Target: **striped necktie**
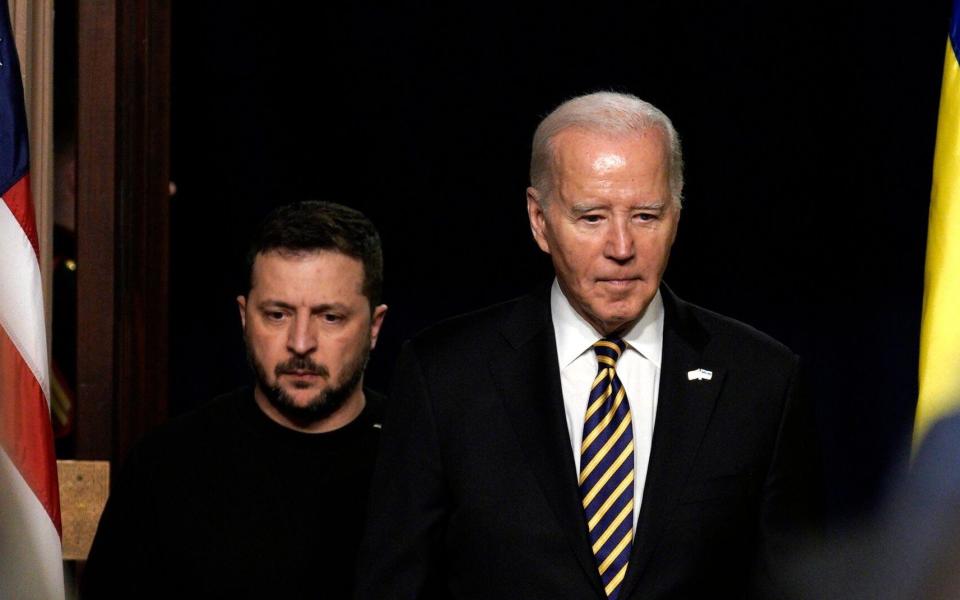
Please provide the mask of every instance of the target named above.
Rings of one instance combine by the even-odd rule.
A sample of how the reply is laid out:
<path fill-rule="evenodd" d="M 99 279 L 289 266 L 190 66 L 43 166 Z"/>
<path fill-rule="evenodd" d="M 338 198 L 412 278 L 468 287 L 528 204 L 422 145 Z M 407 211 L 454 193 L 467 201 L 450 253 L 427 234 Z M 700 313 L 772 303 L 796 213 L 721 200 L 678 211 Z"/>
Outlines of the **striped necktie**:
<path fill-rule="evenodd" d="M 631 415 L 624 388 L 615 371 L 615 364 L 626 346 L 622 340 L 604 338 L 593 345 L 598 363 L 598 373 L 592 385 L 584 425 L 580 464 L 580 491 L 593 551 L 606 594 L 611 599 L 617 599 L 626 571 L 633 537 L 634 471 L 634 446 Z"/>

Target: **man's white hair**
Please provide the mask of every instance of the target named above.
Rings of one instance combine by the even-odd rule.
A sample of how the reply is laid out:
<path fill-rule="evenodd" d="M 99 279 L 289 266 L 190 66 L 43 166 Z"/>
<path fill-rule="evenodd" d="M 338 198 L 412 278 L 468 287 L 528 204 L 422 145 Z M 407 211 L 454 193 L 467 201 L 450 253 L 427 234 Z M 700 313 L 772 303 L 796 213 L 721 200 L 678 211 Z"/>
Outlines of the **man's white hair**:
<path fill-rule="evenodd" d="M 655 106 L 632 95 L 612 92 L 598 92 L 573 98 L 561 104 L 539 123 L 533 138 L 530 169 L 530 185 L 538 191 L 541 204 L 546 202 L 550 194 L 553 181 L 554 150 L 552 142 L 556 135 L 566 129 L 576 127 L 592 132 L 616 136 L 634 133 L 640 134 L 651 128 L 659 128 L 666 137 L 668 148 L 668 174 L 671 197 L 677 208 L 682 206 L 683 172 L 683 162 L 680 140 L 669 118 Z"/>

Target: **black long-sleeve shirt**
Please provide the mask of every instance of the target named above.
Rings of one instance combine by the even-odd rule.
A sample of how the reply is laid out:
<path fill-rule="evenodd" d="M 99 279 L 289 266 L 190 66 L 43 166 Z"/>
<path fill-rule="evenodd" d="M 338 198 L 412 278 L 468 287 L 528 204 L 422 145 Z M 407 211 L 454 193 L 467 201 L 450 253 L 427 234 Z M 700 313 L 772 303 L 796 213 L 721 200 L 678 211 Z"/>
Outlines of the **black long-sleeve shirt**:
<path fill-rule="evenodd" d="M 257 406 L 250 387 L 219 397 L 200 409 L 171 422 L 146 437 L 128 459 L 102 517 L 83 577 L 83 598 L 203 597 L 208 598 L 349 598 L 353 582 L 354 564 L 365 515 L 369 483 L 380 432 L 378 419 L 383 397 L 366 390 L 367 405 L 361 415 L 347 426 L 329 433 L 307 434 L 288 429 L 270 420 Z"/>

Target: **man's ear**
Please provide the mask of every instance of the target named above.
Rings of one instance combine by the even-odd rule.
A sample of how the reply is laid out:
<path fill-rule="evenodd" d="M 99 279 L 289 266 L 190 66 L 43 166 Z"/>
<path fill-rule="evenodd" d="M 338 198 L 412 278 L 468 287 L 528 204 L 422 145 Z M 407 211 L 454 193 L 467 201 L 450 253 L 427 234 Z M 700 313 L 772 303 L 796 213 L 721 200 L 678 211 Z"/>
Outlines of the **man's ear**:
<path fill-rule="evenodd" d="M 246 324 L 246 312 L 245 314 L 246 306 L 246 296 L 240 295 L 236 298 L 239 311 L 241 323 L 242 328 L 245 330 Z"/>
<path fill-rule="evenodd" d="M 381 304 L 374 308 L 371 320 L 370 344 L 371 349 L 375 348 L 381 327 L 382 327 L 383 321 L 388 308 L 386 304 Z"/>
<path fill-rule="evenodd" d="M 533 237 L 540 249 L 546 253 L 550 253 L 549 244 L 545 233 L 546 223 L 546 219 L 539 192 L 534 187 L 528 187 L 526 191 L 528 217 Z"/>

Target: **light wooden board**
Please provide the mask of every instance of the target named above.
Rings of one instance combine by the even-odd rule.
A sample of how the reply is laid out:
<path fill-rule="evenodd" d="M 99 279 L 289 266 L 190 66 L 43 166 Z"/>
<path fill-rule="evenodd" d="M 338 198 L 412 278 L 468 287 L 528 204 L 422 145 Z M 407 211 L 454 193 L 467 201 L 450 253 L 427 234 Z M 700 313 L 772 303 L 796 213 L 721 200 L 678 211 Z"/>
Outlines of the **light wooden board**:
<path fill-rule="evenodd" d="M 98 523 L 109 493 L 110 464 L 106 461 L 85 461 L 57 460 L 63 531 L 62 543 L 64 560 L 85 560 L 89 552 Z"/>

